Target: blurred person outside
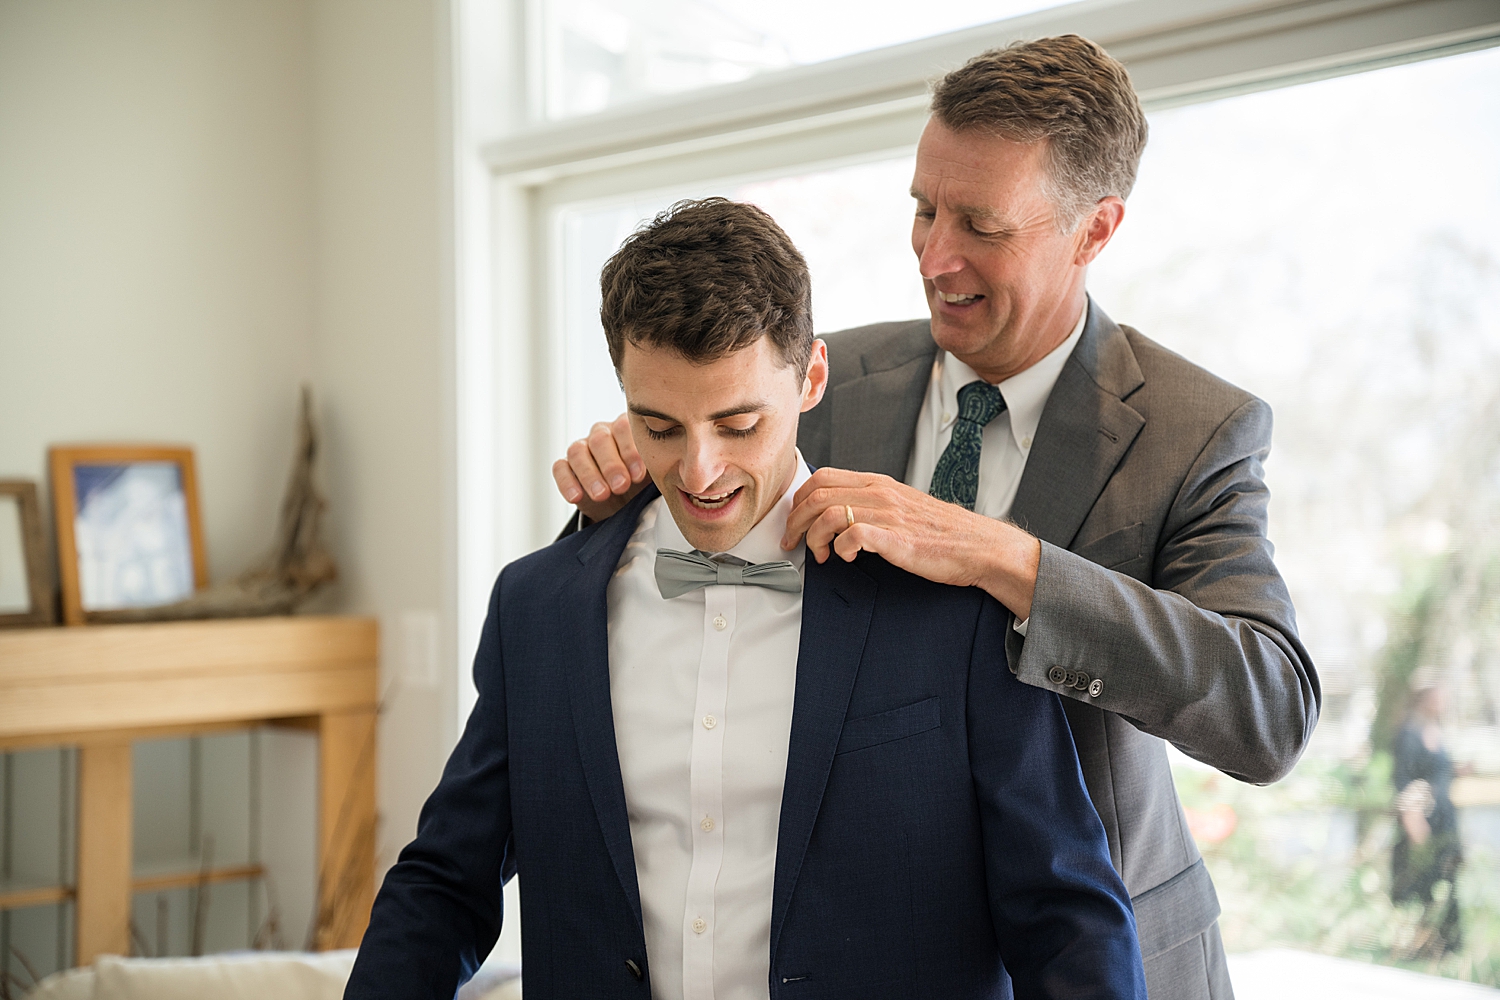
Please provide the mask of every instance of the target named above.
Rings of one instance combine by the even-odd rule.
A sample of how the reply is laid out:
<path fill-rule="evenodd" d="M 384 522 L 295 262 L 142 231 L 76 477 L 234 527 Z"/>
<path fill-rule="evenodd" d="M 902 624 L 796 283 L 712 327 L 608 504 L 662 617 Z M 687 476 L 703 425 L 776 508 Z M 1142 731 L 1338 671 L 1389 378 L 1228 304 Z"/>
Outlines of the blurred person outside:
<path fill-rule="evenodd" d="M 1422 931 L 1413 951 L 1432 958 L 1462 948 L 1463 931 L 1455 886 L 1457 873 L 1464 859 L 1456 809 L 1450 795 L 1456 767 L 1443 742 L 1442 720 L 1447 698 L 1441 685 L 1418 670 L 1410 705 L 1394 744 L 1392 777 L 1396 789 L 1397 839 L 1392 851 L 1391 899 L 1395 904 L 1423 903 Z"/>

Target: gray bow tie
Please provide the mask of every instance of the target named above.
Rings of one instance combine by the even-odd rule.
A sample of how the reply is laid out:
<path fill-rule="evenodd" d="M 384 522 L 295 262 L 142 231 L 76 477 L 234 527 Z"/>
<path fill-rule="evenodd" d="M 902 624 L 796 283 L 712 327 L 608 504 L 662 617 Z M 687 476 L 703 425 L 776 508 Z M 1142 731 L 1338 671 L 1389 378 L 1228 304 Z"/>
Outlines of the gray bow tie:
<path fill-rule="evenodd" d="M 712 560 L 697 550 L 690 552 L 659 549 L 655 564 L 655 577 L 663 598 L 669 599 L 711 585 L 744 585 L 757 586 L 789 593 L 798 593 L 801 589 L 800 573 L 790 561 L 783 560 L 755 564 Z"/>

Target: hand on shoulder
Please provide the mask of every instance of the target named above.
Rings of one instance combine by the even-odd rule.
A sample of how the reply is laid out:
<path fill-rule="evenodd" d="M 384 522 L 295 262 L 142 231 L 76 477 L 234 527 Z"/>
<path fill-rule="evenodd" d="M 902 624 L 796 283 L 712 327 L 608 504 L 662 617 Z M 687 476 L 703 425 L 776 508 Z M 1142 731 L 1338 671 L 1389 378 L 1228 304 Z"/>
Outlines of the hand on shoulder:
<path fill-rule="evenodd" d="M 555 461 L 552 470 L 555 482 L 562 496 L 592 521 L 603 521 L 620 510 L 644 488 L 648 478 L 646 468 L 635 446 L 627 414 L 622 413 L 612 422 L 594 424 L 588 436 L 569 445 L 566 458 Z"/>

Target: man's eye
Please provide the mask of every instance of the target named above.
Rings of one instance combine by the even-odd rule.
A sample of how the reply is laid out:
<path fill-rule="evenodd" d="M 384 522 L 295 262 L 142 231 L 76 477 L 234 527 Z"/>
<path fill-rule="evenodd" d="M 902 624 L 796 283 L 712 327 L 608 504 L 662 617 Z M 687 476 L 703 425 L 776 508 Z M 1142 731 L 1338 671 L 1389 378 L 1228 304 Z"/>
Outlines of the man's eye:
<path fill-rule="evenodd" d="M 738 438 L 744 438 L 753 435 L 756 431 L 758 424 L 753 424 L 745 428 L 736 428 L 728 426 L 721 427 L 721 432 L 731 437 Z"/>
<path fill-rule="evenodd" d="M 648 437 L 654 440 L 665 440 L 672 436 L 677 432 L 678 428 L 674 426 L 661 430 L 652 429 L 649 425 L 645 427 Z"/>

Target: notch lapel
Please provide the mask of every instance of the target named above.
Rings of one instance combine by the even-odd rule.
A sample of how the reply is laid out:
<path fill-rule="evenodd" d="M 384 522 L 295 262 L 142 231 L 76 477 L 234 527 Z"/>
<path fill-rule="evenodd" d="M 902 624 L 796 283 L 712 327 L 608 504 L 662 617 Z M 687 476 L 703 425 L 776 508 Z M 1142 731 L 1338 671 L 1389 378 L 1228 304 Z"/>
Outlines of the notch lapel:
<path fill-rule="evenodd" d="M 770 936 L 773 964 L 779 935 L 818 814 L 871 624 L 877 585 L 863 570 L 832 555 L 825 564 L 817 564 L 809 554 L 807 559 L 792 724 L 778 833 Z"/>
<path fill-rule="evenodd" d="M 577 552 L 580 570 L 560 584 L 558 598 L 574 608 L 573 624 L 559 635 L 558 663 L 568 671 L 569 697 L 578 748 L 589 792 L 610 858 L 639 927 L 643 921 L 630 828 L 613 722 L 608 652 L 607 587 L 626 543 L 634 532 L 642 509 L 660 494 L 650 485 L 619 513 L 603 522 Z"/>
<path fill-rule="evenodd" d="M 860 358 L 863 375 L 834 386 L 828 395 L 832 410 L 829 466 L 884 474 L 901 481 L 905 479 L 915 428 L 929 381 L 937 348 L 927 322 L 918 322 L 900 330 L 897 337 L 875 346 Z"/>
<path fill-rule="evenodd" d="M 1123 400 L 1145 382 L 1130 346 L 1121 329 L 1090 300 L 1086 328 L 1048 398 L 1011 512 L 1011 520 L 1038 537 L 1062 548 L 1068 548 L 1115 470 L 1146 422 L 1140 413 Z"/>

